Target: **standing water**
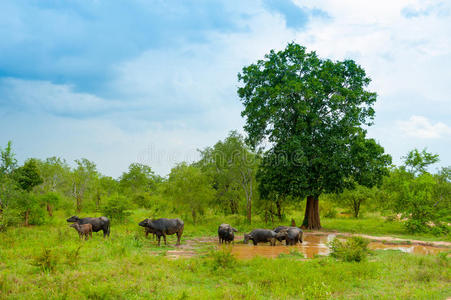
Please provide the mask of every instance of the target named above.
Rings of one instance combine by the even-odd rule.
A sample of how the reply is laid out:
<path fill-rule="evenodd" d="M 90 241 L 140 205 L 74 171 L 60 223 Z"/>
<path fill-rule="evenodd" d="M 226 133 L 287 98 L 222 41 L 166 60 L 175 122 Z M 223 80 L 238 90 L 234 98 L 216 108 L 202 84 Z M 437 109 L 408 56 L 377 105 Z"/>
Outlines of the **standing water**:
<path fill-rule="evenodd" d="M 329 255 L 330 251 L 327 245 L 327 243 L 333 240 L 336 236 L 335 234 L 321 235 L 316 235 L 304 234 L 304 238 L 303 243 L 295 246 L 286 246 L 279 243 L 275 246 L 271 246 L 268 244 L 260 244 L 255 247 L 252 243 L 248 244 L 235 244 L 232 248 L 232 254 L 239 259 L 249 259 L 258 256 L 273 258 L 277 257 L 281 254 L 287 254 L 291 251 L 295 250 L 303 254 L 305 258 L 312 258 L 316 255 Z M 371 242 L 368 248 L 375 250 L 399 250 L 407 253 L 422 254 L 436 254 L 442 251 L 446 251 L 450 249 L 429 246 L 415 245 L 395 245 L 385 244 L 381 242 Z"/>

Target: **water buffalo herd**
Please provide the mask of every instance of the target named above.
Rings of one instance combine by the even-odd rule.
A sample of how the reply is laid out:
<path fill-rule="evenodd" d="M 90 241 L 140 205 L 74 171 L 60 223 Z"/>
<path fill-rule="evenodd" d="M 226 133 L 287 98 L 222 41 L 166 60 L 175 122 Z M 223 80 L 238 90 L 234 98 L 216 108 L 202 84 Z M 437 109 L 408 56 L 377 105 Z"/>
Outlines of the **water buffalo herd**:
<path fill-rule="evenodd" d="M 255 246 L 259 243 L 270 243 L 271 247 L 275 245 L 277 241 L 281 242 L 285 240 L 286 245 L 296 245 L 298 242 L 303 243 L 303 233 L 301 229 L 293 225 L 291 226 L 281 226 L 277 227 L 273 230 L 267 229 L 254 229 L 249 233 L 244 235 L 244 243 L 247 245 L 250 239 Z M 176 246 L 180 245 L 180 241 L 184 230 L 184 222 L 179 218 L 173 219 L 161 218 L 159 219 L 146 219 L 140 222 L 138 225 L 145 228 L 146 237 L 150 233 L 154 234 L 158 239 L 158 246 L 162 236 L 164 240 L 166 246 L 167 245 L 166 236 L 176 234 L 177 238 Z M 80 238 L 84 236 L 86 240 L 89 234 L 92 238 L 92 232 L 97 232 L 102 230 L 105 238 L 110 235 L 110 221 L 107 217 L 89 218 L 80 218 L 75 215 L 67 219 L 67 222 L 74 223 L 70 226 L 75 228 L 79 234 Z M 218 228 L 218 234 L 219 244 L 226 243 L 230 243 L 234 242 L 234 233 L 239 231 L 228 224 L 221 224 Z"/>

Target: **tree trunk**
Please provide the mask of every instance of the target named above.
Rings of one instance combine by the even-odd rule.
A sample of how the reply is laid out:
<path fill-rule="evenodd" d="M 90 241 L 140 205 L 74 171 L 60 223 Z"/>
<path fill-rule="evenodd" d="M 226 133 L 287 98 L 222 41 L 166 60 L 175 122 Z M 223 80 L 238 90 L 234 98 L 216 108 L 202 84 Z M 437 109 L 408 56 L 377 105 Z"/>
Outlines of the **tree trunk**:
<path fill-rule="evenodd" d="M 355 200 L 354 203 L 354 217 L 357 218 L 358 218 L 360 207 L 360 202 L 359 200 Z"/>
<path fill-rule="evenodd" d="M 196 224 L 196 212 L 194 208 L 193 207 L 192 212 L 193 223 Z"/>
<path fill-rule="evenodd" d="M 249 198 L 248 200 L 247 205 L 247 218 L 250 225 L 252 221 L 252 202 Z"/>
<path fill-rule="evenodd" d="M 28 208 L 25 213 L 25 226 L 29 226 L 29 215 L 30 211 Z"/>
<path fill-rule="evenodd" d="M 52 207 L 48 202 L 47 204 L 47 210 L 50 217 L 54 216 L 53 215 L 53 212 Z"/>
<path fill-rule="evenodd" d="M 76 201 L 76 205 L 77 213 L 80 213 L 81 211 L 81 206 L 82 202 L 81 197 L 80 198 L 77 194 Z"/>
<path fill-rule="evenodd" d="M 303 221 L 302 228 L 308 229 L 312 229 L 317 230 L 321 229 L 320 219 L 319 214 L 319 201 L 318 196 L 307 196 L 307 201 L 304 219 Z"/>
<path fill-rule="evenodd" d="M 282 213 L 281 204 L 279 199 L 277 199 L 276 202 L 277 212 L 277 216 L 280 222 L 281 220 L 282 222 Z"/>

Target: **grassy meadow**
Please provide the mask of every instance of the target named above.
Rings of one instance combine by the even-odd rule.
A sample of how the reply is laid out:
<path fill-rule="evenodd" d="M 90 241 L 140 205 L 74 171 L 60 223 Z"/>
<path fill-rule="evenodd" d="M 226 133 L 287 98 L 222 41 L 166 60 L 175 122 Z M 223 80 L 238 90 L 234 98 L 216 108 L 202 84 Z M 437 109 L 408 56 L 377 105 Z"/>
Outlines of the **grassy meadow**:
<path fill-rule="evenodd" d="M 145 218 L 147 211 L 136 209 L 125 224 L 112 224 L 110 239 L 103 239 L 101 232 L 94 234 L 94 238 L 87 241 L 80 241 L 77 234 L 65 221 L 66 216 L 59 211 L 49 224 L 37 226 L 11 228 L 6 232 L 0 234 L 0 299 L 213 299 L 347 299 L 351 298 L 362 299 L 374 298 L 383 299 L 444 299 L 451 294 L 450 282 L 451 278 L 450 258 L 445 254 L 422 256 L 403 253 L 396 251 L 372 251 L 367 259 L 361 262 L 341 262 L 329 256 L 306 260 L 294 253 L 273 259 L 259 257 L 249 260 L 237 260 L 230 253 L 227 247 L 218 250 L 214 244 L 207 244 L 194 249 L 200 254 L 193 257 L 173 259 L 167 257 L 167 251 L 175 249 L 175 236 L 168 238 L 169 245 L 158 247 L 151 237 L 145 238 L 141 227 L 137 226 L 137 222 Z M 207 216 L 197 225 L 186 222 L 182 242 L 198 237 L 215 235 L 218 223 L 229 222 L 244 232 L 257 227 L 271 227 L 271 224 L 258 223 L 250 225 L 240 216 L 221 217 L 217 216 Z M 323 219 L 324 226 L 328 229 L 362 231 L 354 224 L 368 224 L 368 233 L 390 234 L 396 232 L 395 225 L 385 226 L 379 232 L 371 227 L 384 222 L 374 216 L 356 223 L 351 219 Z"/>

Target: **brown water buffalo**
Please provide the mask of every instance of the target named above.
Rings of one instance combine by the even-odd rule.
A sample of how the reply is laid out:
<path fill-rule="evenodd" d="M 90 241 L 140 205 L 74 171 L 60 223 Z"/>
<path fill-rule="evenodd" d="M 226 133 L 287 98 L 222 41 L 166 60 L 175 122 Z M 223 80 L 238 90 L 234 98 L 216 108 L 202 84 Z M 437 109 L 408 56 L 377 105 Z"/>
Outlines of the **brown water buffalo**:
<path fill-rule="evenodd" d="M 80 218 L 77 216 L 73 216 L 69 218 L 68 217 L 67 222 L 69 222 L 76 223 L 81 225 L 84 224 L 91 224 L 92 226 L 92 231 L 95 232 L 102 230 L 105 237 L 110 235 L 110 221 L 107 217 L 101 216 L 103 217 L 94 218 L 90 217 L 84 218 Z"/>

